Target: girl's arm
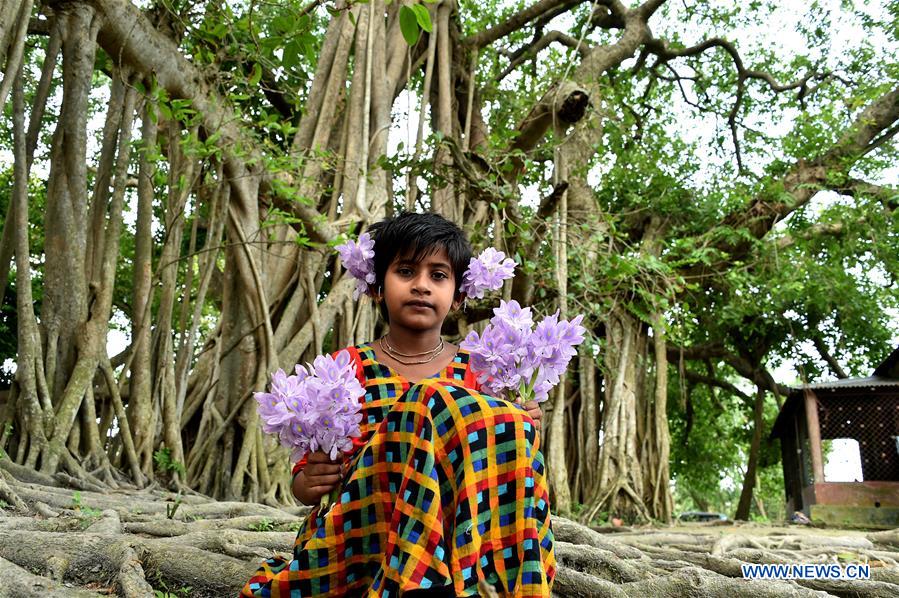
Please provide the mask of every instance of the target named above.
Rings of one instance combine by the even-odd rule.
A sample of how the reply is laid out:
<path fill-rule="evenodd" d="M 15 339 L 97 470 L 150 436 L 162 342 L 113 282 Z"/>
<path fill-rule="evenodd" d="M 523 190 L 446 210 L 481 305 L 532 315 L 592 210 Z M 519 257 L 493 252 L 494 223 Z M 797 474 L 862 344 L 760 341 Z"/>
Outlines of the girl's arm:
<path fill-rule="evenodd" d="M 304 468 L 299 470 L 293 479 L 292 490 L 295 497 L 302 503 L 306 505 L 314 505 L 325 495 L 331 492 L 340 482 L 342 478 L 342 468 L 341 461 L 332 461 L 326 453 L 318 451 L 309 454 Z"/>

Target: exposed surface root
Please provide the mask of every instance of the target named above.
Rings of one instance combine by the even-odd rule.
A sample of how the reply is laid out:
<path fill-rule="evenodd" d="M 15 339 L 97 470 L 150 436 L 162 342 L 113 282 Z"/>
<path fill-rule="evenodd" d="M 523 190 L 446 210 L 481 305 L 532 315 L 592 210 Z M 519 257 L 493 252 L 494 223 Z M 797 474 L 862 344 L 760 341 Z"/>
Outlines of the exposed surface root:
<path fill-rule="evenodd" d="M 0 516 L 0 596 L 117 596 L 153 598 L 157 593 L 216 598 L 235 595 L 263 559 L 278 554 L 289 557 L 296 531 L 308 507 L 276 507 L 254 503 L 218 502 L 196 495 L 179 495 L 157 488 L 98 491 L 83 485 L 76 491 L 71 480 L 34 474 L 27 469 L 0 470 L 0 497 L 4 501 Z M 587 597 L 748 596 L 899 596 L 899 536 L 896 531 L 865 534 L 857 531 L 745 526 L 693 526 L 633 528 L 610 535 L 557 516 L 553 521 L 559 567 L 552 595 L 562 598 Z M 871 580 L 748 581 L 741 577 L 744 563 L 869 563 Z"/>

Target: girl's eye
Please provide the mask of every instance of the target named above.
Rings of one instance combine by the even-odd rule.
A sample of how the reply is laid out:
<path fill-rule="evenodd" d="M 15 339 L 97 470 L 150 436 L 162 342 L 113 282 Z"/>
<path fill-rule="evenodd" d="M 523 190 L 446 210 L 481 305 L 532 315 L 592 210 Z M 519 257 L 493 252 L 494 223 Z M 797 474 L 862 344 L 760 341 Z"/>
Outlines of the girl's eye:
<path fill-rule="evenodd" d="M 409 268 L 399 268 L 398 270 L 397 268 L 397 273 L 403 276 L 407 276 L 412 274 L 412 270 Z"/>
<path fill-rule="evenodd" d="M 437 272 L 433 273 L 432 276 L 439 280 L 442 280 L 448 278 L 448 277 L 445 273 L 441 272 Z"/>

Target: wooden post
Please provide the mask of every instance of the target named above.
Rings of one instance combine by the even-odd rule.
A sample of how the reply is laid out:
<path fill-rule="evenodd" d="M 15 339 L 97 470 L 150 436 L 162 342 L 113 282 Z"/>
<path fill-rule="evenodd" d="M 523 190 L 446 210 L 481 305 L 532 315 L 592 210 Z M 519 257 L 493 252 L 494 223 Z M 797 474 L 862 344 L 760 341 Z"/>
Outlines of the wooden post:
<path fill-rule="evenodd" d="M 824 470 L 822 452 L 822 446 L 817 404 L 817 396 L 810 390 L 804 390 L 806 419 L 810 444 L 813 478 L 814 483 L 824 482 Z"/>

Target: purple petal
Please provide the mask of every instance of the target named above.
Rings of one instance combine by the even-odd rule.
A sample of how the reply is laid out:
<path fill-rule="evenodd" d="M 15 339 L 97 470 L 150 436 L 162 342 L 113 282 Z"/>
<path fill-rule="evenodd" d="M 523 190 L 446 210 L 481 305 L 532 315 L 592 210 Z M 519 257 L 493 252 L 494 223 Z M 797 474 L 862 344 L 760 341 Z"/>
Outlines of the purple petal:
<path fill-rule="evenodd" d="M 369 285 L 375 283 L 374 264 L 374 242 L 368 233 L 362 233 L 357 241 L 350 240 L 343 244 L 337 246 L 336 249 L 344 266 L 350 275 L 356 279 L 356 287 L 354 291 L 354 300 L 360 295 L 368 292 Z"/>
<path fill-rule="evenodd" d="M 482 298 L 486 292 L 501 288 L 504 280 L 511 279 L 514 275 L 515 262 L 494 248 L 486 248 L 478 257 L 474 257 L 470 260 L 469 267 L 463 275 L 463 282 L 461 286 L 461 291 L 471 298 Z"/>

